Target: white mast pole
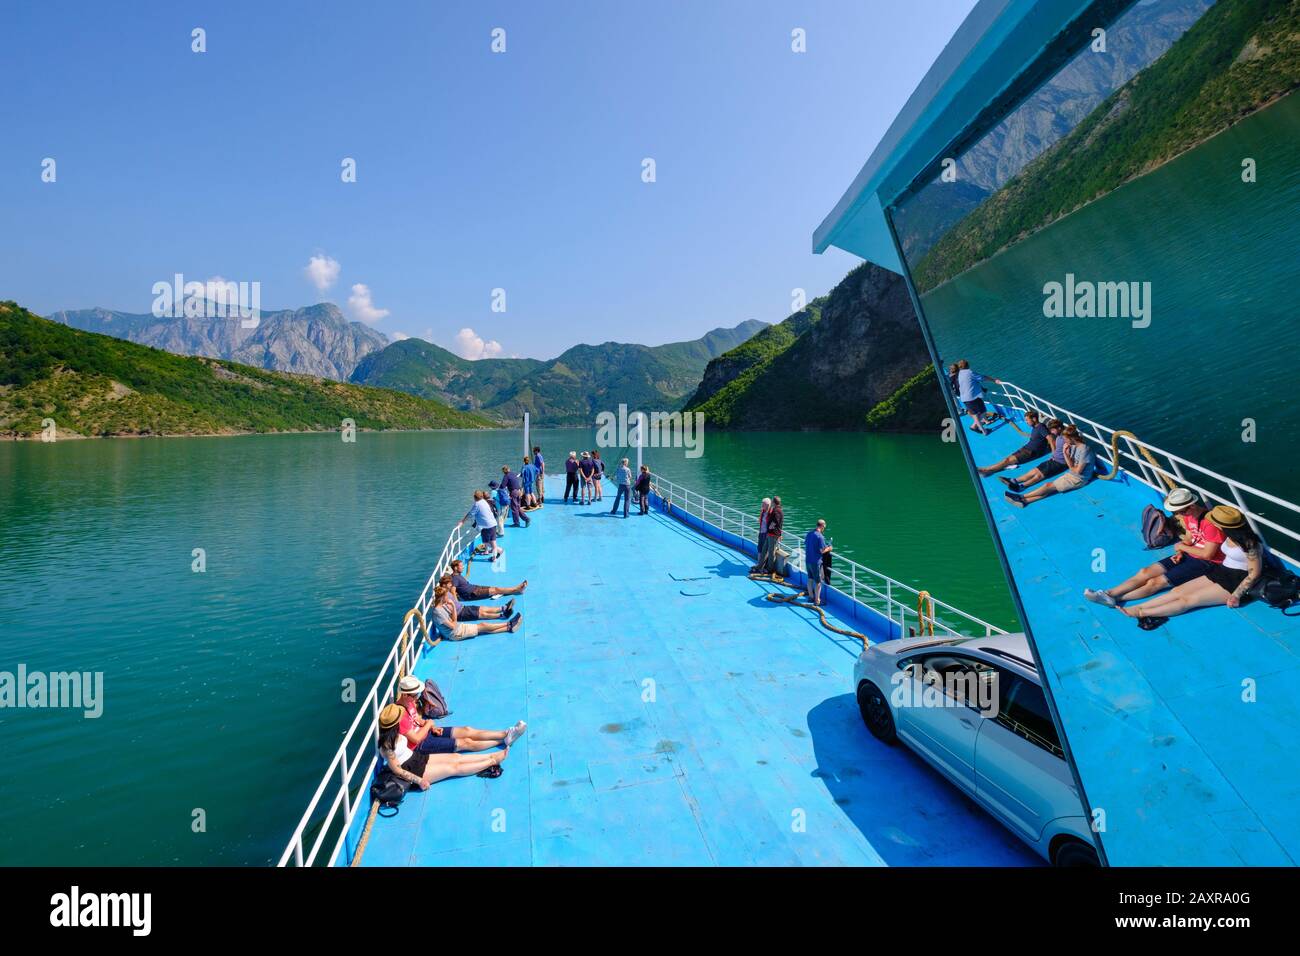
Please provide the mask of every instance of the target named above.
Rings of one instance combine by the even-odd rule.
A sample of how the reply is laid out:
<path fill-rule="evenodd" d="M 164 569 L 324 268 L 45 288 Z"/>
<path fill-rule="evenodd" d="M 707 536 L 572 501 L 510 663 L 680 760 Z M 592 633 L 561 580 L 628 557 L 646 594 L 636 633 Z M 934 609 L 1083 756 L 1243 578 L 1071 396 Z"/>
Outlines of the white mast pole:
<path fill-rule="evenodd" d="M 642 466 L 644 442 L 644 435 L 646 419 L 644 412 L 640 412 L 638 417 L 637 434 L 637 453 L 636 457 L 637 465 L 637 473 L 639 474 Z"/>
<path fill-rule="evenodd" d="M 529 432 L 530 434 L 530 416 L 529 412 L 525 411 L 523 417 L 523 431 L 524 453 L 525 457 L 531 457 L 531 450 Z"/>

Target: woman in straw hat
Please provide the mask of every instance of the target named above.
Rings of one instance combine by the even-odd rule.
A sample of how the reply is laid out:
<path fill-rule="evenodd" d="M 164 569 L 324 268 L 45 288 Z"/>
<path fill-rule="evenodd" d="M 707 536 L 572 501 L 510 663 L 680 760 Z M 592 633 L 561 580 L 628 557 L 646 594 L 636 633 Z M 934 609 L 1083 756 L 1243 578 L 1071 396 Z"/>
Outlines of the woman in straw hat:
<path fill-rule="evenodd" d="M 497 767 L 503 762 L 508 754 L 508 748 L 488 753 L 451 753 L 433 754 L 413 752 L 404 736 L 398 731 L 405 709 L 394 702 L 386 706 L 379 715 L 379 753 L 389 769 L 399 778 L 426 791 L 430 785 L 446 778 L 479 774 Z"/>
<path fill-rule="evenodd" d="M 1208 512 L 1207 519 L 1223 533 L 1224 540 L 1221 546 L 1223 561 L 1208 568 L 1204 574 L 1146 602 L 1121 608 L 1122 613 L 1137 619 L 1139 627 L 1148 630 L 1159 627 L 1172 617 L 1200 608 L 1217 606 L 1240 607 L 1251 599 L 1250 592 L 1268 567 L 1278 563 L 1260 536 L 1251 528 L 1242 512 L 1232 506 L 1218 505 Z"/>

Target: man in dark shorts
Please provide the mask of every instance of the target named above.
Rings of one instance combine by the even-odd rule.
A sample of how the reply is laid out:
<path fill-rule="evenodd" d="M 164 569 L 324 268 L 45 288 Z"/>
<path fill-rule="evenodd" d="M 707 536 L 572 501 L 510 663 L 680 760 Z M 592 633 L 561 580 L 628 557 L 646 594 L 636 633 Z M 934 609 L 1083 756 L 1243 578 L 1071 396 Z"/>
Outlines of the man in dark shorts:
<path fill-rule="evenodd" d="M 980 475 L 986 477 L 1006 469 L 1022 465 L 1051 453 L 1055 436 L 1061 432 L 1061 423 L 1054 418 L 1046 422 L 1041 421 L 1038 412 L 1031 409 L 1025 413 L 1025 422 L 1031 429 L 1027 432 L 1012 419 L 1007 419 L 1014 429 L 1030 438 L 1026 444 L 994 464 L 978 468 Z"/>
<path fill-rule="evenodd" d="M 508 588 L 477 585 L 471 584 L 465 576 L 462 560 L 456 559 L 451 562 L 449 566 L 451 582 L 456 594 L 457 599 L 461 602 L 478 601 L 501 595 L 514 595 L 523 594 L 529 581 L 525 580 L 518 585 Z"/>
<path fill-rule="evenodd" d="M 1226 536 L 1215 524 L 1207 519 L 1207 510 L 1196 494 L 1188 489 L 1174 488 L 1165 498 L 1163 507 L 1175 515 L 1185 530 L 1184 538 L 1177 543 L 1173 554 L 1143 569 L 1119 585 L 1105 590 L 1085 589 L 1084 595 L 1088 600 L 1110 607 L 1117 607 L 1127 602 L 1139 600 L 1207 574 L 1214 566 L 1223 562 L 1224 556 L 1221 549 Z"/>
<path fill-rule="evenodd" d="M 420 710 L 419 699 L 423 689 L 423 682 L 409 674 L 400 680 L 396 703 L 404 710 L 399 722 L 399 730 L 415 753 L 429 754 L 484 751 L 498 746 L 509 747 L 526 730 L 526 723 L 521 720 L 507 730 L 495 731 L 482 730 L 472 727 L 440 727 L 432 720 L 425 718 Z"/>
<path fill-rule="evenodd" d="M 1068 470 L 1065 448 L 1064 427 L 1063 423 L 1056 419 L 1049 419 L 1045 425 L 1052 436 L 1053 449 L 1050 457 L 1025 473 L 1014 478 L 999 475 L 999 480 L 1013 492 L 1020 492 L 1037 483 L 1055 478 Z"/>

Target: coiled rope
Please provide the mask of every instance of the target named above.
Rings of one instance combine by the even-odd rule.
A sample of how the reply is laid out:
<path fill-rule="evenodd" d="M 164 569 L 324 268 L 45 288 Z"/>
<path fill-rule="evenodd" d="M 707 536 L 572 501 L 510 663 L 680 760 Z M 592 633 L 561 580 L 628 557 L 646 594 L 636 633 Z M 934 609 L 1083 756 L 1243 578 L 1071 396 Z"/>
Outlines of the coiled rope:
<path fill-rule="evenodd" d="M 918 593 L 917 611 L 919 622 L 918 636 L 933 636 L 935 623 L 935 605 L 933 597 L 928 591 L 923 590 Z M 928 601 L 928 616 L 926 611 Z"/>
<path fill-rule="evenodd" d="M 1100 476 L 1102 480 L 1113 480 L 1120 471 L 1120 457 L 1118 447 L 1118 443 L 1121 436 L 1131 439 L 1134 445 L 1152 466 L 1156 473 L 1167 486 L 1171 490 L 1177 487 L 1176 482 L 1167 476 L 1162 467 L 1152 454 L 1131 431 L 1119 430 L 1112 433 L 1110 445 L 1114 466 L 1107 474 Z"/>
<path fill-rule="evenodd" d="M 769 601 L 789 604 L 795 606 L 812 610 L 817 613 L 823 626 L 829 630 L 844 636 L 852 637 L 861 641 L 865 650 L 869 645 L 868 639 L 864 634 L 851 630 L 838 627 L 830 623 L 822 607 L 806 602 L 798 600 L 798 596 L 789 596 L 772 593 L 767 593 L 764 598 Z M 773 573 L 765 574 L 751 573 L 747 576 L 752 580 L 786 587 L 796 591 L 801 590 Z"/>

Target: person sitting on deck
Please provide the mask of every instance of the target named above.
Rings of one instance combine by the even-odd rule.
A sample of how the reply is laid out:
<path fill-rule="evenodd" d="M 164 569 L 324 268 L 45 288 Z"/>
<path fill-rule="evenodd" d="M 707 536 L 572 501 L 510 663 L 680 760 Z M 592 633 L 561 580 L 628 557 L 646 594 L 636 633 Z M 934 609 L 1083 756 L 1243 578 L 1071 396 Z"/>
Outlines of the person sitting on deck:
<path fill-rule="evenodd" d="M 831 552 L 832 548 L 826 541 L 824 534 L 827 521 L 819 518 L 814 529 L 806 535 L 804 544 L 805 550 L 805 563 L 807 584 L 806 589 L 809 599 L 817 606 L 822 605 L 823 574 L 822 570 L 823 558 Z"/>
<path fill-rule="evenodd" d="M 1225 540 L 1223 532 L 1214 524 L 1206 519 L 1207 510 L 1195 493 L 1183 488 L 1174 488 L 1164 499 L 1164 508 L 1174 514 L 1185 531 L 1181 541 L 1175 544 L 1173 554 L 1141 570 L 1121 584 L 1105 590 L 1084 589 L 1085 599 L 1114 608 L 1128 601 L 1140 600 L 1205 575 L 1212 565 L 1221 563 L 1224 559 L 1221 547 Z"/>
<path fill-rule="evenodd" d="M 424 688 L 423 682 L 412 675 L 406 675 L 399 681 L 396 702 L 404 711 L 399 724 L 399 732 L 416 753 L 439 754 L 462 752 L 481 752 L 498 746 L 509 747 L 526 731 L 526 723 L 521 719 L 508 729 L 497 731 L 483 730 L 468 726 L 440 727 L 434 720 L 426 718 L 421 711 L 420 699 Z"/>
<path fill-rule="evenodd" d="M 534 510 L 538 507 L 537 492 L 537 470 L 530 457 L 525 455 L 520 473 L 520 478 L 523 486 L 522 505 L 525 510 Z"/>
<path fill-rule="evenodd" d="M 406 737 L 400 731 L 401 720 L 406 711 L 397 704 L 389 704 L 384 707 L 379 716 L 378 750 L 381 759 L 395 776 L 425 790 L 432 784 L 451 777 L 475 775 L 499 766 L 507 758 L 508 748 L 491 753 L 460 754 L 454 753 L 433 754 L 413 752 Z"/>
<path fill-rule="evenodd" d="M 545 470 L 545 465 L 540 446 L 533 446 L 533 464 L 536 470 L 536 493 L 537 503 L 539 507 L 544 504 L 545 496 L 545 488 L 544 484 Z"/>
<path fill-rule="evenodd" d="M 1024 494 L 1010 491 L 1006 492 L 1006 497 L 1012 505 L 1023 508 L 1034 502 L 1059 493 L 1066 493 L 1083 487 L 1095 478 L 1096 457 L 1093 449 L 1073 425 L 1067 425 L 1061 433 L 1065 442 L 1064 451 L 1068 469 L 1050 484 L 1040 486 Z"/>
<path fill-rule="evenodd" d="M 647 515 L 649 507 L 649 498 L 652 488 L 651 474 L 648 465 L 642 465 L 635 484 L 640 510 L 640 515 Z"/>
<path fill-rule="evenodd" d="M 1266 572 L 1281 570 L 1281 562 L 1269 550 L 1262 538 L 1249 526 L 1243 513 L 1235 507 L 1220 505 L 1208 511 L 1207 520 L 1223 533 L 1224 539 L 1221 546 L 1224 561 L 1211 564 L 1205 573 L 1145 602 L 1118 609 L 1122 613 L 1137 619 L 1139 628 L 1150 631 L 1164 624 L 1167 619 L 1199 608 L 1225 605 L 1231 608 L 1241 607 L 1252 599 L 1251 591 Z"/>
<path fill-rule="evenodd" d="M 627 519 L 631 493 L 632 475 L 628 458 L 623 458 L 615 474 L 615 480 L 617 488 L 616 498 L 610 514 L 616 514 L 621 500 L 623 507 L 623 517 Z"/>
<path fill-rule="evenodd" d="M 993 464 L 978 468 L 978 472 L 983 478 L 1003 470 L 1023 465 L 1030 461 L 1050 454 L 1055 437 L 1050 422 L 1042 422 L 1037 411 L 1031 409 L 1025 413 L 1025 421 L 1031 430 L 1026 432 L 1012 419 L 1008 420 L 1015 430 L 1030 437 L 1028 442 L 1016 451 Z M 1058 421 L 1056 433 L 1060 430 Z"/>
<path fill-rule="evenodd" d="M 565 463 L 566 479 L 564 498 L 564 503 L 568 504 L 572 492 L 574 503 L 578 503 L 579 497 L 579 465 L 576 452 L 570 451 Z"/>
<path fill-rule="evenodd" d="M 516 631 L 522 622 L 522 614 L 517 614 L 510 621 L 492 620 L 473 622 L 463 622 L 459 620 L 456 611 L 457 605 L 455 601 L 454 588 L 438 585 L 435 589 L 433 605 L 433 623 L 439 636 L 444 639 L 456 641 L 468 639 L 487 634 Z"/>
<path fill-rule="evenodd" d="M 984 418 L 988 410 L 983 398 L 982 382 L 989 380 L 1001 385 L 1001 380 L 974 372 L 965 358 L 956 362 L 959 398 L 971 417 L 972 422 L 971 429 L 983 435 L 987 435 L 984 425 Z"/>
<path fill-rule="evenodd" d="M 583 451 L 578 467 L 580 475 L 582 488 L 582 495 L 581 504 L 588 504 L 594 501 L 594 484 L 593 477 L 597 471 L 596 466 L 589 451 Z"/>
<path fill-rule="evenodd" d="M 465 575 L 463 562 L 459 559 L 454 559 L 449 565 L 451 584 L 459 601 L 464 602 L 479 601 L 498 596 L 508 596 L 522 594 L 529 583 L 526 579 L 514 587 L 507 587 L 475 585 L 470 583 Z"/>
<path fill-rule="evenodd" d="M 530 526 L 531 520 L 522 510 L 523 490 L 523 481 L 519 474 L 512 472 L 508 465 L 503 465 L 501 484 L 509 492 L 510 510 L 512 521 L 511 527 L 519 527 L 521 518 L 525 527 Z"/>
<path fill-rule="evenodd" d="M 448 573 L 440 577 L 437 584 L 448 588 L 452 594 L 457 620 L 462 621 L 494 620 L 504 618 L 508 619 L 513 612 L 514 604 L 513 598 L 501 606 L 466 605 L 460 600 L 457 588 L 452 574 Z M 465 579 L 461 577 L 467 587 L 472 588 Z"/>
<path fill-rule="evenodd" d="M 504 552 L 496 542 L 498 526 L 498 518 L 494 514 L 486 491 L 476 490 L 473 496 L 475 501 L 469 512 L 458 522 L 457 527 L 462 526 L 467 520 L 472 520 L 475 527 L 479 530 L 483 546 L 483 553 L 493 560 Z"/>
<path fill-rule="evenodd" d="M 1049 433 L 1050 457 L 1023 474 L 1013 478 L 998 475 L 998 479 L 1013 492 L 1021 492 L 1036 483 L 1054 478 L 1066 471 L 1068 467 L 1065 456 L 1065 440 L 1062 433 L 1065 426 L 1059 419 L 1052 418 L 1044 422 Z"/>

